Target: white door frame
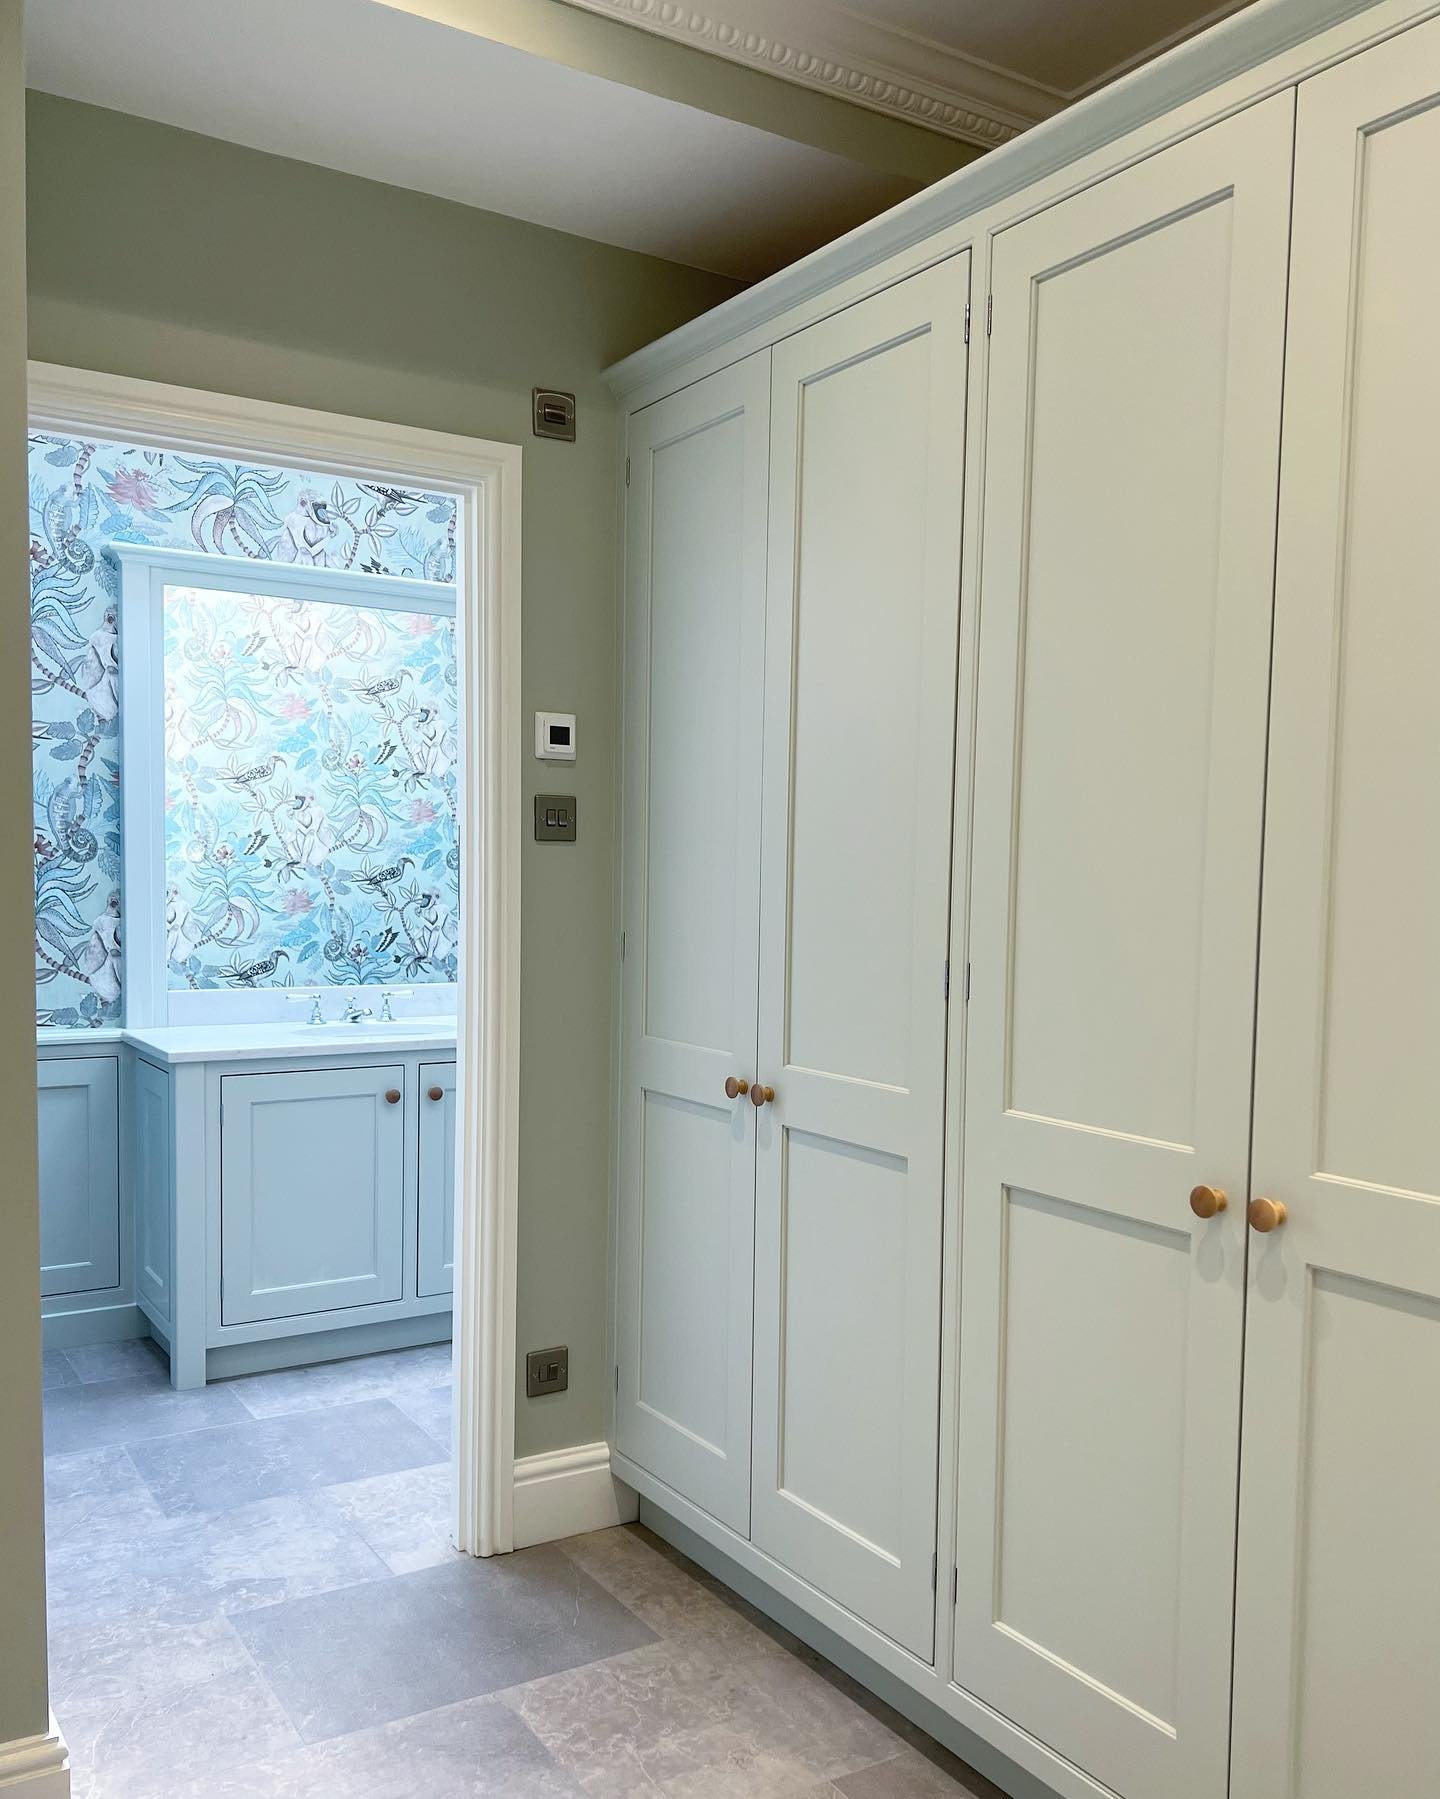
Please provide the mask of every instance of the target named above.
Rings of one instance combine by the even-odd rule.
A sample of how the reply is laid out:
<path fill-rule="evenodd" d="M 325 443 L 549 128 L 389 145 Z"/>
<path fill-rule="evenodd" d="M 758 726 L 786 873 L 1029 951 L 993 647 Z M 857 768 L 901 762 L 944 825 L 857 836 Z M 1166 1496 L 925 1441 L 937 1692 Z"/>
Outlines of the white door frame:
<path fill-rule="evenodd" d="M 461 830 L 467 853 L 462 867 L 456 1142 L 457 1223 L 454 1328 L 455 1404 L 454 1538 L 459 1549 L 484 1557 L 513 1548 L 516 1243 L 518 1174 L 521 787 L 520 616 L 521 450 L 519 446 L 36 362 L 29 363 L 30 422 L 33 429 L 251 460 L 343 476 L 383 476 L 456 497 L 459 511 L 456 623 L 462 737 Z"/>

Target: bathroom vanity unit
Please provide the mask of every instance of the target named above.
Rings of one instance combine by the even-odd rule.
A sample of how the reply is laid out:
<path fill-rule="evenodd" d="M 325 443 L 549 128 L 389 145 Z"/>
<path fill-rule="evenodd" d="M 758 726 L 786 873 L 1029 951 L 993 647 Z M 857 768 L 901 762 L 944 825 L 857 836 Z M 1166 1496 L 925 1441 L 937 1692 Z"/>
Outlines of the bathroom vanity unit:
<path fill-rule="evenodd" d="M 438 1340 L 450 1335 L 454 1236 L 455 1022 L 442 1016 L 383 1024 L 171 1026 L 85 1035 L 95 1042 L 41 1043 L 41 1198 L 49 1345 L 151 1333 L 168 1347 L 175 1386 L 199 1386 L 211 1377 Z"/>

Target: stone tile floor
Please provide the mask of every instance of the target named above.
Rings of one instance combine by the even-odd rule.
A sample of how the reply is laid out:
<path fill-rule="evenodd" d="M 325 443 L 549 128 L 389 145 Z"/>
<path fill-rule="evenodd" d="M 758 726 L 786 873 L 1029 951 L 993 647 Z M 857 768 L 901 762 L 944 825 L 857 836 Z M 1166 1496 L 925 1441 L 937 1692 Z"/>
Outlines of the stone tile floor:
<path fill-rule="evenodd" d="M 477 1799 L 628 1799 L 632 1794 L 687 1799 L 929 1799 L 946 1794 L 1000 1799 L 998 1791 L 638 1525 L 480 1562 L 448 1547 L 449 1346 L 437 1346 L 213 1384 L 201 1394 L 176 1394 L 150 1345 L 122 1344 L 46 1355 L 52 1702 L 72 1751 L 75 1799 Z"/>

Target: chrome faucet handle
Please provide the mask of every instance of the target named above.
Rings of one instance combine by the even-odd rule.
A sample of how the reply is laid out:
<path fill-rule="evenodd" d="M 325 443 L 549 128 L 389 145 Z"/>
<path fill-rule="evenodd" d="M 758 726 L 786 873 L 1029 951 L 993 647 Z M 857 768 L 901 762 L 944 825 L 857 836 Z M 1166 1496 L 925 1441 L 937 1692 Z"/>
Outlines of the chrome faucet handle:
<path fill-rule="evenodd" d="M 373 1016 L 372 1008 L 360 1006 L 356 1000 L 347 1001 L 345 1016 L 345 1022 L 353 1024 L 359 1023 L 361 1019 Z"/>
<path fill-rule="evenodd" d="M 382 1007 L 379 1021 L 383 1023 L 394 1022 L 391 1003 L 393 996 L 391 990 L 383 990 L 382 995 Z"/>
<path fill-rule="evenodd" d="M 308 1022 L 311 1025 L 323 1025 L 324 1019 L 322 1003 L 318 989 L 315 994 Z"/>
<path fill-rule="evenodd" d="M 284 996 L 289 1003 L 310 1003 L 311 1009 L 307 1022 L 310 1025 L 323 1025 L 324 1021 L 321 996 L 319 989 L 308 992 L 304 990 L 286 992 Z"/>

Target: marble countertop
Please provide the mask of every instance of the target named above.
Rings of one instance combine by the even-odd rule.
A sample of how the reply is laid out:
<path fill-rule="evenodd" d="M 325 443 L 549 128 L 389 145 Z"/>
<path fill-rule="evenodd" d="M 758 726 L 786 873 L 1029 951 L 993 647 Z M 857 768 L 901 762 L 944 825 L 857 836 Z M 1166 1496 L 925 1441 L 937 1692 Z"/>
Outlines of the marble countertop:
<path fill-rule="evenodd" d="M 355 1025 L 333 1022 L 317 1026 L 279 1021 L 109 1030 L 41 1030 L 37 1039 L 42 1049 L 124 1043 L 165 1064 L 250 1060 L 296 1059 L 379 1052 L 413 1053 L 433 1050 L 453 1053 L 456 1045 L 456 1018 L 452 1015 L 403 1017 L 385 1025 L 369 1019 Z"/>

